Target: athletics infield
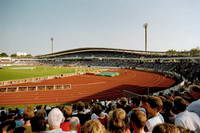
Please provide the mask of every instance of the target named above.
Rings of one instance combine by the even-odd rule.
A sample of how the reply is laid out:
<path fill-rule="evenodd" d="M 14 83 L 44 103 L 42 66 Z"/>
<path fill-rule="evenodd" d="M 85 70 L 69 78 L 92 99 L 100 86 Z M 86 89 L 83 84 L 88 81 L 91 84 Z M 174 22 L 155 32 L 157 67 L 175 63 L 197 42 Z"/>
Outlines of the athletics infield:
<path fill-rule="evenodd" d="M 100 76 L 84 74 L 85 75 L 78 75 L 54 79 L 47 80 L 34 83 L 27 83 L 15 85 L 12 86 L 40 85 L 44 85 L 65 84 L 70 84 L 71 88 L 64 90 L 35 91 L 11 92 L 0 92 L 0 106 L 5 105 L 33 104 L 41 104 L 68 103 L 81 100 L 84 101 L 88 101 L 92 99 L 109 100 L 119 98 L 127 95 L 123 93 L 124 90 L 140 94 L 146 94 L 149 92 L 153 92 L 165 89 L 170 87 L 174 85 L 176 81 L 172 79 L 161 74 L 141 71 L 136 70 L 122 69 L 109 69 L 108 71 L 114 72 L 118 72 L 120 76 L 110 77 Z"/>

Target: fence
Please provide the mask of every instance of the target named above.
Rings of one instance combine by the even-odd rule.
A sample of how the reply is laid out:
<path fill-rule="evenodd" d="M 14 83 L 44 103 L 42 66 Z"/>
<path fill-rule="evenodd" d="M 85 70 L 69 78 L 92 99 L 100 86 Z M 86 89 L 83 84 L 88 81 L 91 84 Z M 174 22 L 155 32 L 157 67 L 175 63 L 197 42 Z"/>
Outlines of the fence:
<path fill-rule="evenodd" d="M 185 81 L 182 81 L 182 82 L 172 87 L 165 90 L 159 91 L 155 93 L 152 94 L 155 95 L 159 95 L 159 93 L 168 94 L 172 91 L 174 91 L 178 90 L 184 85 Z"/>
<path fill-rule="evenodd" d="M 167 75 L 171 77 L 175 77 L 176 79 L 180 80 L 176 85 L 170 88 L 156 92 L 151 95 L 159 95 L 159 93 L 163 92 L 161 93 L 166 94 L 170 93 L 170 91 L 174 91 L 179 89 L 185 84 L 185 80 L 186 80 L 183 76 L 175 72 L 167 71 L 158 70 L 145 68 L 137 68 L 135 69 L 140 70 L 152 72 L 157 72 Z M 148 89 L 148 96 L 149 94 L 149 87 Z"/>
<path fill-rule="evenodd" d="M 6 87 L 0 88 L 0 92 L 6 92 L 4 93 L 9 92 L 17 92 L 32 91 L 40 91 L 55 90 L 67 90 L 71 89 L 71 84 L 61 84 L 63 85 L 57 84 L 59 85 L 48 85 L 32 86 L 22 86 Z"/>
<path fill-rule="evenodd" d="M 59 78 L 72 76 L 76 75 L 80 75 L 84 74 L 84 72 L 80 72 L 80 73 L 64 74 L 63 74 L 55 76 L 41 77 L 29 78 L 16 80 L 2 81 L 0 81 L 0 86 L 5 86 L 17 84 L 26 83 L 33 82 L 37 82 L 46 80 Z"/>

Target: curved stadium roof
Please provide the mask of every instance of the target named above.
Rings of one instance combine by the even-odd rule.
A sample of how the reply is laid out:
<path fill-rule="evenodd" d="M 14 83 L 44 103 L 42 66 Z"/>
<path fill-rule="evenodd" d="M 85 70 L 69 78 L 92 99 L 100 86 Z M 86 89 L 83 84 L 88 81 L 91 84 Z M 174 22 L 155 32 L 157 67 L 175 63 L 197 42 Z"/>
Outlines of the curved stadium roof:
<path fill-rule="evenodd" d="M 123 49 L 107 48 L 93 48 L 89 47 L 91 48 L 80 48 L 68 50 L 62 51 L 57 52 L 48 54 L 42 55 L 37 56 L 37 57 L 42 58 L 55 57 L 63 55 L 73 54 L 75 53 L 90 52 L 98 51 L 101 52 L 101 51 L 108 52 L 113 52 L 128 53 L 143 55 L 155 55 L 153 54 L 158 55 L 166 55 L 166 52 L 150 51 L 133 50 Z"/>

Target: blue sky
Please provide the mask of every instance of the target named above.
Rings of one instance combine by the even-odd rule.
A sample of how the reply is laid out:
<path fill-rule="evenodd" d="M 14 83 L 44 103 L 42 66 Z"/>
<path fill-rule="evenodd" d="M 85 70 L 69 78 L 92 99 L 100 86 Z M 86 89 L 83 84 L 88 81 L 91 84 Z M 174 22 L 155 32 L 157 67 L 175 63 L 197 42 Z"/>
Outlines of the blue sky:
<path fill-rule="evenodd" d="M 165 51 L 169 49 L 186 50 L 200 46 L 200 1 L 198 0 L 0 0 L 0 52 L 12 53 L 21 52 L 26 52 L 34 55 L 50 53 L 51 51 L 50 38 L 54 37 L 54 51 L 68 50 L 69 49 L 84 47 L 96 47 L 117 48 L 137 50 L 144 50 L 144 31 L 143 24 L 148 22 L 148 50 L 153 51 Z"/>

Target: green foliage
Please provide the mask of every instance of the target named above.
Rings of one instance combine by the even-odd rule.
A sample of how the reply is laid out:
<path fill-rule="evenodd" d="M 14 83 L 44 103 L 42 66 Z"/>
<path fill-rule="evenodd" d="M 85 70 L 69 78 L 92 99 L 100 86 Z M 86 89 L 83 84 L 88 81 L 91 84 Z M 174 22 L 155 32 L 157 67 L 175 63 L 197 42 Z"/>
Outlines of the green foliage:
<path fill-rule="evenodd" d="M 12 56 L 10 57 L 17 57 L 17 54 L 15 53 L 10 55 Z"/>
<path fill-rule="evenodd" d="M 33 55 L 29 54 L 25 56 L 28 58 L 31 58 L 32 56 Z"/>
<path fill-rule="evenodd" d="M 0 53 L 0 57 L 8 57 L 7 53 L 6 53 L 2 52 L 4 53 Z"/>
<path fill-rule="evenodd" d="M 173 49 L 168 49 L 170 50 L 166 51 L 167 54 L 172 55 L 177 55 L 177 51 Z"/>
<path fill-rule="evenodd" d="M 200 48 L 199 47 L 195 47 L 197 48 L 194 48 L 188 51 L 184 50 L 185 51 L 177 51 L 173 49 L 168 49 L 170 50 L 166 51 L 167 54 L 171 56 L 199 56 L 200 54 Z"/>
<path fill-rule="evenodd" d="M 194 48 L 190 50 L 190 54 L 191 56 L 195 56 L 200 55 L 200 48 L 196 47 L 198 48 Z"/>
<path fill-rule="evenodd" d="M 11 53 L 11 57 L 24 58 L 31 58 L 34 57 L 30 54 L 18 56 L 17 55 L 16 53 L 12 54 Z"/>

